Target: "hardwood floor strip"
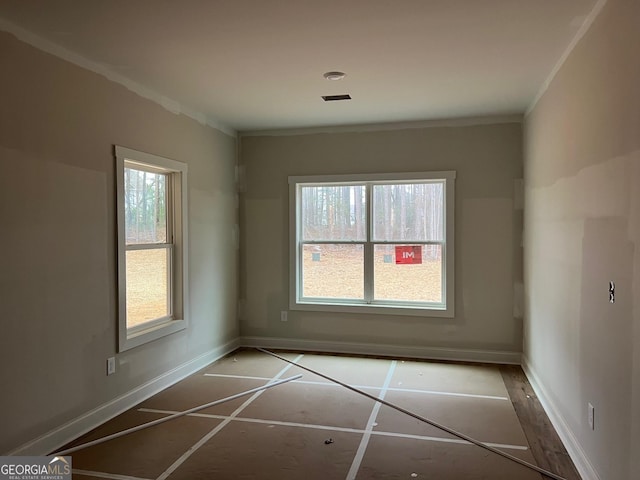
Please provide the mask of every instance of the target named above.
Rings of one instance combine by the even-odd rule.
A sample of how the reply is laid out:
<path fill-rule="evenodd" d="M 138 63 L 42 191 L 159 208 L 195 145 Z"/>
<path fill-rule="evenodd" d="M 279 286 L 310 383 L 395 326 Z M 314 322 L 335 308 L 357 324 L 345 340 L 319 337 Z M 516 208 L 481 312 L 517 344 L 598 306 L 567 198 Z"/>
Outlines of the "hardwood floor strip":
<path fill-rule="evenodd" d="M 500 369 L 504 382 L 521 425 L 536 461 L 542 468 L 556 472 L 567 480 L 582 480 L 579 474 L 533 390 L 521 367 L 514 365 L 502 365 Z"/>

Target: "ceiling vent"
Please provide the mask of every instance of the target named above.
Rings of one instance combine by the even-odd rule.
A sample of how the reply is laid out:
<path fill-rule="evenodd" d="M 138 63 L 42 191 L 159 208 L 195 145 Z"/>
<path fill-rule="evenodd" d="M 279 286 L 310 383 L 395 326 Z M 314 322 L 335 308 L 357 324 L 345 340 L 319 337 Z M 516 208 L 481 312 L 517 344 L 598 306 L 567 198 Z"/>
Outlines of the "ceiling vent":
<path fill-rule="evenodd" d="M 351 100 L 352 97 L 348 94 L 342 94 L 340 95 L 332 95 L 322 96 L 322 97 L 325 102 L 332 101 Z"/>

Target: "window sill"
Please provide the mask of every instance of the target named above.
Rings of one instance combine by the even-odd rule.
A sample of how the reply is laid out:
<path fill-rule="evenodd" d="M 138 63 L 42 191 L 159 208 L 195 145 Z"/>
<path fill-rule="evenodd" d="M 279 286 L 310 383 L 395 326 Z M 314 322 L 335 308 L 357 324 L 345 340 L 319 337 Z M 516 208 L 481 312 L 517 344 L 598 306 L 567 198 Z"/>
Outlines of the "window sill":
<path fill-rule="evenodd" d="M 386 304 L 372 304 L 368 305 L 348 303 L 324 303 L 299 301 L 290 304 L 290 310 L 297 311 L 313 311 L 343 313 L 364 314 L 378 314 L 394 316 L 412 316 L 427 317 L 450 318 L 454 318 L 454 310 L 452 307 L 448 309 L 444 306 L 405 306 Z"/>
<path fill-rule="evenodd" d="M 186 329 L 187 325 L 186 320 L 173 320 L 159 324 L 153 325 L 146 329 L 139 330 L 133 333 L 128 331 L 123 335 L 121 336 L 119 344 L 119 351 L 122 352 L 136 347 L 182 330 Z"/>

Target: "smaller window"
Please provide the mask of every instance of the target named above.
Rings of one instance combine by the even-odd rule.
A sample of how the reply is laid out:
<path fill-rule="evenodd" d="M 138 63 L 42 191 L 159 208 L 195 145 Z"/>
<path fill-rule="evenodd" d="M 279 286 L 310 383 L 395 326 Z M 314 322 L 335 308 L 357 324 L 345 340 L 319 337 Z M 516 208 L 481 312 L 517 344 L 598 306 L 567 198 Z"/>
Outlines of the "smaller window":
<path fill-rule="evenodd" d="M 186 274 L 187 258 L 186 239 L 187 225 L 186 198 L 187 164 L 161 157 L 116 146 L 117 178 L 118 271 L 119 299 L 119 350 L 123 351 L 186 328 Z"/>

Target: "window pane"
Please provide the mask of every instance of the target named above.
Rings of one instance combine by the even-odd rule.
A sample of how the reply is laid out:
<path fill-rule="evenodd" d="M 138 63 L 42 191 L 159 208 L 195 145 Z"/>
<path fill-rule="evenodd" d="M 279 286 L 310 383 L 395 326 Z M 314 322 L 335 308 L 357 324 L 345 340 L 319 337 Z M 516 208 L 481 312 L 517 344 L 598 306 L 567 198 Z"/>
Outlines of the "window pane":
<path fill-rule="evenodd" d="M 421 302 L 442 303 L 442 267 L 442 245 L 374 245 L 374 300 L 412 301 Z"/>
<path fill-rule="evenodd" d="M 413 241 L 420 242 L 444 240 L 444 193 L 443 182 L 430 182 L 426 183 L 417 183 L 386 185 L 373 185 L 374 230 L 373 239 L 377 241 Z"/>
<path fill-rule="evenodd" d="M 320 241 L 343 240 L 362 241 L 366 240 L 366 223 L 365 219 L 366 211 L 366 190 L 364 185 L 331 185 L 327 186 L 301 186 L 301 206 L 302 236 L 302 241 Z"/>
<path fill-rule="evenodd" d="M 148 172 L 131 168 L 124 168 L 125 196 L 125 244 L 156 243 L 167 243 L 167 220 L 166 209 L 167 205 L 166 196 L 167 175 Z"/>
<path fill-rule="evenodd" d="M 169 271 L 168 267 L 171 253 L 171 249 L 159 249 L 131 250 L 126 252 L 126 291 L 127 329 L 145 322 L 170 315 L 169 290 L 168 275 Z"/>
<path fill-rule="evenodd" d="M 303 258 L 302 279 L 302 296 L 307 297 L 350 299 L 364 299 L 364 247 L 360 244 L 348 245 L 324 244 L 322 245 L 304 245 L 302 254 Z"/>

